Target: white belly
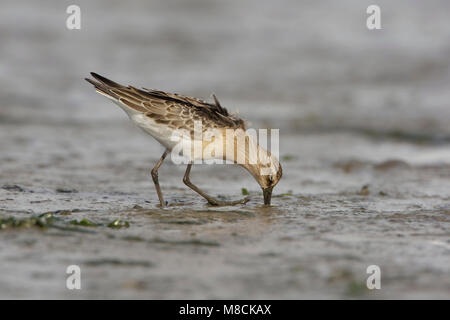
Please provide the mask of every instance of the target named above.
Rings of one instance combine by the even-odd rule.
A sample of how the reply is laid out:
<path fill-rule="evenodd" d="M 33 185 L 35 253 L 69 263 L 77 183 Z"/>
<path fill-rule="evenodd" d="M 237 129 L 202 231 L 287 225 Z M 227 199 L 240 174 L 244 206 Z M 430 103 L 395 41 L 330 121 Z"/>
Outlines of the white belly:
<path fill-rule="evenodd" d="M 165 147 L 170 150 L 178 143 L 174 130 L 167 126 L 163 124 L 159 124 L 144 114 L 133 109 L 129 108 L 125 106 L 119 102 L 113 100 L 116 104 L 122 108 L 128 115 L 131 120 L 140 128 L 153 137 Z"/>

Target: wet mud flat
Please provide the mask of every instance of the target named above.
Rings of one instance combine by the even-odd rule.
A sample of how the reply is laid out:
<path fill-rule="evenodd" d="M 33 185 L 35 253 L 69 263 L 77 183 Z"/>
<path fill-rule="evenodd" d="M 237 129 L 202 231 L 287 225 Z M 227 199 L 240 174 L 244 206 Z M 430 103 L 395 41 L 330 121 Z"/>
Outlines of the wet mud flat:
<path fill-rule="evenodd" d="M 382 144 L 370 138 L 344 134 L 312 134 L 284 137 L 284 150 L 301 149 L 304 156 L 283 152 L 281 156 L 285 177 L 275 190 L 272 207 L 262 207 L 262 195 L 256 183 L 240 167 L 195 165 L 191 179 L 212 193 L 229 199 L 242 197 L 242 188 L 246 188 L 252 199 L 248 204 L 232 207 L 212 207 L 181 183 L 184 169 L 169 162 L 161 167 L 160 178 L 163 191 L 171 206 L 161 210 L 148 172 L 162 150 L 158 145 L 125 123 L 113 131 L 114 141 L 90 150 L 89 138 L 99 134 L 95 128 L 84 127 L 78 131 L 79 139 L 72 139 L 72 127 L 57 129 L 62 133 L 56 138 L 48 126 L 31 126 L 15 133 L 6 125 L 1 128 L 12 139 L 2 140 L 2 165 L 0 196 L 0 296 L 4 298 L 312 298 L 449 298 L 450 245 L 449 220 L 450 166 L 407 162 L 407 157 L 427 150 L 428 154 L 445 155 L 446 148 L 442 146 L 416 145 L 393 140 Z M 66 268 L 70 265 L 79 265 L 82 273 L 82 290 L 66 289 Z M 366 285 L 368 265 L 379 265 L 382 276 L 382 290 L 368 290 Z M 40 142 L 34 147 L 30 132 L 39 132 Z M 404 148 L 397 159 L 388 158 L 392 151 Z M 64 153 L 59 149 L 56 145 L 64 145 Z M 29 158 L 24 155 L 30 152 L 35 156 Z"/>

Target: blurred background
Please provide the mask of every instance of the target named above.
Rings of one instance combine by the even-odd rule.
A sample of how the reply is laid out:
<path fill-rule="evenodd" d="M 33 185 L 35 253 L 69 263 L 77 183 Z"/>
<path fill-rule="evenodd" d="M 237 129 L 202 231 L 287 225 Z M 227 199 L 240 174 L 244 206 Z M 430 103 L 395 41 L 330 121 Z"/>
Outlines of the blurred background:
<path fill-rule="evenodd" d="M 382 30 L 368 30 L 366 25 L 368 1 L 284 1 L 280 3 L 269 1 L 194 1 L 115 1 L 77 2 L 81 9 L 81 30 L 68 30 L 65 25 L 68 15 L 65 11 L 72 1 L 47 1 L 36 8 L 31 1 L 4 2 L 1 15 L 1 53 L 2 107 L 2 121 L 23 119 L 24 114 L 34 113 L 28 120 L 32 123 L 106 121 L 122 119 L 120 112 L 94 98 L 82 80 L 92 70 L 121 82 L 207 97 L 214 91 L 230 109 L 238 109 L 248 118 L 269 120 L 284 131 L 313 130 L 344 130 L 375 134 L 393 132 L 403 133 L 407 137 L 421 136 L 448 141 L 449 97 L 449 46 L 450 24 L 447 18 L 448 1 L 434 1 L 424 3 L 417 1 L 378 1 L 382 11 Z"/>
<path fill-rule="evenodd" d="M 103 259 L 101 263 L 89 263 L 91 284 L 79 296 L 93 298 L 137 297 L 146 298 L 246 298 L 365 297 L 358 281 L 365 276 L 366 256 L 387 265 L 393 279 L 390 293 L 382 292 L 376 297 L 449 297 L 449 280 L 450 114 L 450 2 L 445 0 L 417 1 L 410 0 L 278 1 L 184 1 L 2 1 L 0 16 L 0 216 L 22 218 L 50 211 L 78 212 L 77 218 L 106 221 L 111 214 L 129 219 L 132 225 L 126 232 L 141 237 L 155 236 L 178 241 L 194 238 L 218 242 L 220 249 L 169 250 L 142 244 L 111 244 L 107 234 L 88 235 L 99 247 L 91 247 L 83 235 L 70 234 L 56 245 L 48 233 L 0 233 L 0 297 L 74 297 L 63 288 L 64 266 L 73 262 L 68 250 L 82 262 Z M 183 187 L 181 181 L 184 170 L 167 162 L 159 174 L 169 201 L 188 205 L 169 214 L 145 211 L 155 209 L 157 201 L 148 172 L 164 149 L 133 126 L 121 110 L 99 95 L 83 80 L 91 70 L 121 83 L 173 92 L 209 99 L 213 91 L 228 110 L 237 111 L 256 128 L 279 128 L 284 178 L 275 191 L 279 194 L 276 213 L 260 208 L 259 188 L 250 176 L 241 181 L 242 172 L 232 168 L 199 168 L 194 180 L 214 193 L 238 198 L 244 186 L 255 197 L 249 208 L 209 215 L 202 199 Z M 66 29 L 67 7 L 73 3 L 81 7 L 81 30 Z M 380 5 L 382 30 L 366 29 L 367 9 L 370 4 Z M 110 261 L 159 256 L 149 276 L 145 266 L 117 265 Z M 188 214 L 191 224 L 175 223 Z M 44 260 L 50 271 L 37 270 Z M 143 207 L 142 212 L 123 213 Z M 125 277 L 119 284 L 109 281 Z M 161 228 L 161 219 L 170 221 Z"/>

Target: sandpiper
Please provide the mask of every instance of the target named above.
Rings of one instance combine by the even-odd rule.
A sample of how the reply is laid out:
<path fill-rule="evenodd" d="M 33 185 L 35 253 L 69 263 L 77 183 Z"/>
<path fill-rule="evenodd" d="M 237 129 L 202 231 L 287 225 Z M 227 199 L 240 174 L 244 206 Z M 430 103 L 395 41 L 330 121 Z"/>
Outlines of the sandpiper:
<path fill-rule="evenodd" d="M 200 144 L 203 151 L 212 143 L 224 148 L 230 143 L 230 139 L 226 132 L 231 129 L 237 132 L 232 136 L 234 149 L 230 152 L 211 153 L 208 157 L 200 151 L 200 158 L 220 158 L 241 165 L 252 175 L 263 190 L 264 204 L 270 205 L 273 188 L 282 177 L 282 169 L 276 157 L 256 143 L 251 137 L 245 135 L 246 126 L 245 121 L 235 115 L 229 113 L 225 108 L 221 106 L 216 96 L 213 95 L 214 103 L 209 103 L 200 99 L 177 94 L 143 88 L 139 89 L 132 86 L 124 86 L 95 73 L 90 73 L 97 81 L 88 78 L 84 79 L 94 85 L 97 92 L 107 97 L 121 107 L 135 124 L 153 137 L 165 147 L 164 153 L 151 171 L 151 174 L 160 203 L 162 207 L 166 206 L 158 180 L 158 170 L 166 157 L 174 148 L 177 142 L 173 138 L 178 131 L 186 132 L 189 139 L 195 138 L 194 129 L 194 122 L 201 121 L 204 130 L 213 129 L 220 132 L 224 139 L 201 140 Z M 188 162 L 183 181 L 186 185 L 201 195 L 212 205 L 216 206 L 242 204 L 248 201 L 249 197 L 236 201 L 224 201 L 213 198 L 193 184 L 190 180 L 190 173 L 192 165 L 197 156 L 188 153 Z M 256 162 L 249 161 L 252 150 L 258 154 Z M 243 137 L 244 144 L 235 144 L 234 142 Z M 244 162 L 237 161 L 242 154 Z"/>

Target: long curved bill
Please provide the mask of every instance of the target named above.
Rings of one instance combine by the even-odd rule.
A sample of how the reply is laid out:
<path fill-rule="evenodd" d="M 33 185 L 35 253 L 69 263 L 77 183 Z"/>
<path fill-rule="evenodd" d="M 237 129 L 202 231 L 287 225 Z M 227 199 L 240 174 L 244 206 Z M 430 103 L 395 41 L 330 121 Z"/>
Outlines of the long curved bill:
<path fill-rule="evenodd" d="M 264 205 L 270 205 L 271 201 L 272 192 L 273 188 L 265 188 L 267 189 L 263 189 L 264 203 Z"/>

